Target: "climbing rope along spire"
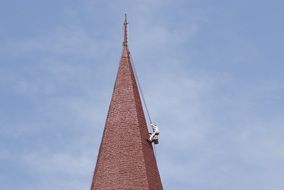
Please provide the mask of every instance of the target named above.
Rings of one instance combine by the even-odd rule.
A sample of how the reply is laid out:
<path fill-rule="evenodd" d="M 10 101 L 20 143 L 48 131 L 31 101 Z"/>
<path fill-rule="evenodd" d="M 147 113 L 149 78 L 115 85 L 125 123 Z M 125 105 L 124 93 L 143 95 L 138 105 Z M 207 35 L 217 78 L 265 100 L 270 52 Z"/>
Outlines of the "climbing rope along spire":
<path fill-rule="evenodd" d="M 151 116 L 150 115 L 146 102 L 143 91 L 142 90 L 139 79 L 138 78 L 137 72 L 136 71 L 134 62 L 132 56 L 130 55 L 131 62 L 133 67 L 134 74 L 137 82 L 139 92 L 140 92 L 143 104 L 145 108 L 146 113 L 149 120 L 150 124 L 152 124 Z"/>
<path fill-rule="evenodd" d="M 144 95 L 141 87 L 140 82 L 138 78 L 137 71 L 136 73 L 135 65 L 133 59 L 131 55 L 130 56 L 129 54 L 132 65 L 134 73 L 135 78 L 137 82 L 138 89 L 141 95 L 142 100 L 147 116 L 150 123 L 151 124 L 153 123 L 151 119 L 151 117 L 147 106 L 146 101 L 144 97 Z M 156 146 L 154 143 L 153 150 L 154 148 L 154 154 L 156 158 Z"/>

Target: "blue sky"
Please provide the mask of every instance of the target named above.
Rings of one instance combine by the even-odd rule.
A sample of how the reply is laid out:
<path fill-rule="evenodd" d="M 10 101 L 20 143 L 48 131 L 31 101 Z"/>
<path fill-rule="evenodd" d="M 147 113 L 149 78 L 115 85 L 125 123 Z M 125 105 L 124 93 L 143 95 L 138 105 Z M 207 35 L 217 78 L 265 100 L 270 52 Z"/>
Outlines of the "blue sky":
<path fill-rule="evenodd" d="M 156 147 L 158 164 L 165 189 L 189 190 L 241 190 L 284 190 L 284 66 L 283 50 L 284 48 L 283 1 L 247 0 L 230 1 L 220 0 L 130 0 L 103 1 L 99 0 L 50 0 L 0 1 L 0 169 L 0 189 L 19 190 L 78 190 L 89 189 L 108 108 L 122 47 L 123 34 L 122 27 L 124 13 L 128 12 L 129 22 L 129 45 L 152 118 L 161 128 L 160 145 Z"/>

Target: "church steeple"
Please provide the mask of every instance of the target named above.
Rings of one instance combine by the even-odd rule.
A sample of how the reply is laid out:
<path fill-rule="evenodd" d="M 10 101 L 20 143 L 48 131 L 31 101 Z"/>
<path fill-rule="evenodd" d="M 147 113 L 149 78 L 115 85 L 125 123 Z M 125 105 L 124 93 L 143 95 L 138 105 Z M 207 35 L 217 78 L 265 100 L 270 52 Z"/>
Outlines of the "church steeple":
<path fill-rule="evenodd" d="M 123 50 L 112 96 L 103 134 L 93 178 L 91 190 L 111 190 L 115 189 L 152 190 L 161 190 L 163 189 L 152 145 L 147 140 L 149 136 L 140 96 L 132 65 L 128 48 L 127 37 L 127 19 L 125 16 L 124 27 L 124 33 Z"/>

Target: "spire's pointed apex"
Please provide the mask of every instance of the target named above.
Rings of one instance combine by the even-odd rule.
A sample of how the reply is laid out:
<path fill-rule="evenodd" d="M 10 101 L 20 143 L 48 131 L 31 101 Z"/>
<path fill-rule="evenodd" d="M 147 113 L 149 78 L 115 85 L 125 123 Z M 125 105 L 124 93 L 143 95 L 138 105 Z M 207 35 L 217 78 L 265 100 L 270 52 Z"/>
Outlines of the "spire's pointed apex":
<path fill-rule="evenodd" d="M 125 23 L 127 23 L 127 14 L 125 12 Z"/>
<path fill-rule="evenodd" d="M 124 27 L 124 39 L 123 46 L 128 46 L 128 41 L 127 36 L 128 38 L 127 33 L 127 27 L 128 23 L 127 18 L 127 14 L 125 14 Z"/>

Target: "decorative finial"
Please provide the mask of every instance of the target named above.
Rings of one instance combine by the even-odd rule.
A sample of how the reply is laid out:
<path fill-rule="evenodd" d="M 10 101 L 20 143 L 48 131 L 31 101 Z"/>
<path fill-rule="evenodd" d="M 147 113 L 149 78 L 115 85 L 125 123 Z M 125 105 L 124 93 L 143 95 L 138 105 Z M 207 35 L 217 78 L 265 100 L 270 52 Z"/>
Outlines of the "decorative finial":
<path fill-rule="evenodd" d="M 125 14 L 124 27 L 124 39 L 123 46 L 128 46 L 127 31 L 127 27 L 128 23 L 127 18 L 127 14 Z"/>

